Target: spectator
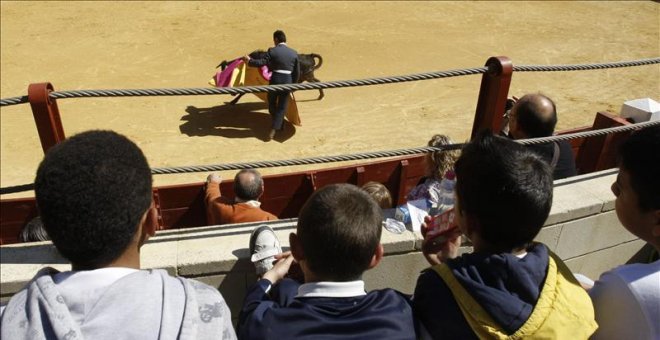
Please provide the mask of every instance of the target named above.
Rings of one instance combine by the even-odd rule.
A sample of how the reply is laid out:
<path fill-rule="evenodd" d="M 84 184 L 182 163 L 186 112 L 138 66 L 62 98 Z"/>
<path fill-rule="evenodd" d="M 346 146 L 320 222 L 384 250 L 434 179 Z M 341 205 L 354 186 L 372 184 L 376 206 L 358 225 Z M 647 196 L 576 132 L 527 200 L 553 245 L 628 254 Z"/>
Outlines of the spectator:
<path fill-rule="evenodd" d="M 439 200 L 441 191 L 440 182 L 444 177 L 446 172 L 453 169 L 454 163 L 460 154 L 460 150 L 450 150 L 448 151 L 436 151 L 426 154 L 425 158 L 426 170 L 426 176 L 420 179 L 418 185 L 406 196 L 408 201 L 420 199 L 428 199 L 433 206 L 437 204 Z M 452 140 L 445 135 L 437 134 L 432 137 L 427 146 L 436 147 L 452 144 Z"/>
<path fill-rule="evenodd" d="M 152 179 L 150 169 L 140 149 L 125 137 L 110 131 L 90 131 L 73 136 L 50 149 L 38 168 L 35 183 L 36 200 L 44 226 L 58 251 L 71 262 L 72 271 L 59 272 L 51 268 L 43 268 L 28 285 L 12 297 L 1 315 L 1 339 L 145 339 L 168 338 L 204 339 L 235 338 L 229 310 L 223 298 L 217 290 L 200 282 L 179 277 L 172 277 L 164 270 L 140 270 L 140 248 L 154 232 L 152 201 Z"/>
<path fill-rule="evenodd" d="M 19 234 L 19 241 L 24 243 L 31 242 L 38 242 L 51 240 L 48 235 L 44 228 L 40 217 L 36 216 L 25 225 Z"/>
<path fill-rule="evenodd" d="M 509 132 L 511 137 L 515 139 L 520 139 L 544 137 L 552 136 L 557 122 L 556 106 L 551 99 L 541 94 L 527 94 L 518 100 L 511 109 L 509 119 Z M 555 180 L 572 176 L 577 174 L 572 148 L 568 141 L 562 140 L 562 141 L 540 144 L 527 145 L 527 147 L 537 153 L 550 165 L 553 170 L 553 177 Z"/>
<path fill-rule="evenodd" d="M 596 319 L 600 326 L 594 335 L 594 339 L 660 339 L 660 259 L 652 263 L 624 265 L 604 273 L 589 292 L 595 309 Z M 616 195 L 615 208 L 617 216 L 623 227 L 641 239 L 651 244 L 656 250 L 660 250 L 660 151 L 660 126 L 656 125 L 639 131 L 631 135 L 623 144 L 620 150 L 620 167 L 616 182 L 612 186 L 612 192 Z"/>
<path fill-rule="evenodd" d="M 596 330 L 593 308 L 588 297 L 561 260 L 544 245 L 532 242 L 549 214 L 552 202 L 553 188 L 551 169 L 539 156 L 517 143 L 484 131 L 463 149 L 455 167 L 457 177 L 455 214 L 458 227 L 455 235 L 451 235 L 438 254 L 425 254 L 432 267 L 420 273 L 414 295 L 413 307 L 422 327 L 422 333 L 433 338 L 461 339 L 484 338 L 529 338 L 586 339 Z M 458 256 L 461 232 L 472 241 L 475 252 Z"/>
<path fill-rule="evenodd" d="M 221 177 L 215 174 L 210 174 L 207 178 L 205 199 L 207 210 L 207 218 L 210 225 L 253 222 L 272 220 L 277 220 L 276 216 L 261 209 L 259 199 L 263 195 L 264 189 L 264 182 L 259 172 L 253 169 L 245 169 L 238 172 L 235 177 L 233 185 L 235 197 L 233 201 L 221 196 L 220 187 Z"/>
<path fill-rule="evenodd" d="M 363 272 L 376 266 L 383 257 L 383 248 L 380 243 L 382 212 L 376 204 L 365 192 L 350 184 L 334 184 L 322 188 L 313 194 L 300 211 L 296 232 L 289 235 L 291 251 L 277 256 L 279 261 L 269 270 L 248 291 L 239 319 L 238 330 L 240 339 L 330 339 L 416 339 L 412 311 L 408 297 L 394 290 L 388 289 L 365 292 L 364 283 L 361 279 Z M 252 252 L 259 257 L 261 250 L 268 253 L 279 245 L 272 229 L 262 226 L 255 231 Z M 290 279 L 283 279 L 294 261 L 300 265 L 304 274 L 305 283 L 301 285 Z"/>
<path fill-rule="evenodd" d="M 368 193 L 377 203 L 381 209 L 387 209 L 392 208 L 392 198 L 390 193 L 386 186 L 378 182 L 370 181 L 363 185 L 361 189 Z"/>

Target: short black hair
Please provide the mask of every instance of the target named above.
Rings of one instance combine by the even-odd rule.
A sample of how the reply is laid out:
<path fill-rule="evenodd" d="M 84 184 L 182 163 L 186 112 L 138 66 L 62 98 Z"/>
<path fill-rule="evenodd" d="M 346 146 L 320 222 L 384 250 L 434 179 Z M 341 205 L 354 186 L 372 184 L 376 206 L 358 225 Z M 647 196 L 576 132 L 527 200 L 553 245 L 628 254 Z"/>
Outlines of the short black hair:
<path fill-rule="evenodd" d="M 37 216 L 28 222 L 21 230 L 18 237 L 20 242 L 35 242 L 46 241 L 51 240 L 47 233 L 39 216 Z"/>
<path fill-rule="evenodd" d="M 542 158 L 522 145 L 503 137 L 495 136 L 486 129 L 464 147 L 455 167 L 457 179 L 456 188 L 458 203 L 462 212 L 478 221 L 480 237 L 497 249 L 509 250 L 525 246 L 538 234 L 548 216 L 552 204 L 553 190 L 553 180 L 551 168 Z"/>
<path fill-rule="evenodd" d="M 273 34 L 273 39 L 281 43 L 284 42 L 285 44 L 286 40 L 286 36 L 285 33 L 281 30 L 276 30 Z"/>
<path fill-rule="evenodd" d="M 324 187 L 315 192 L 304 205 L 300 212 L 297 227 L 297 232 L 309 269 L 313 272 L 326 280 L 343 282 L 359 279 L 364 271 L 367 270 L 380 242 L 382 227 L 382 210 L 370 196 L 356 186 L 349 184 L 332 184 Z"/>
<path fill-rule="evenodd" d="M 516 105 L 516 121 L 519 126 L 519 128 L 527 134 L 529 138 L 534 138 L 551 136 L 553 134 L 557 121 L 556 104 L 548 97 L 541 94 L 533 94 L 523 96 Z M 544 99 L 551 103 L 552 110 L 549 112 L 543 112 L 543 109 L 540 104 Z"/>
<path fill-rule="evenodd" d="M 236 174 L 233 185 L 235 195 L 240 199 L 246 201 L 252 200 L 256 200 L 260 197 L 263 192 L 262 190 L 263 186 L 263 180 L 259 172 L 253 169 L 243 169 Z"/>
<path fill-rule="evenodd" d="M 140 149 L 126 137 L 111 131 L 96 131 L 81 132 L 50 149 L 38 167 L 35 183 L 37 205 L 46 231 L 61 254 L 79 268 L 92 269 L 103 267 L 119 257 L 126 249 L 135 236 L 141 218 L 150 206 L 152 198 L 152 176 L 147 160 Z"/>
<path fill-rule="evenodd" d="M 630 175 L 631 186 L 638 196 L 639 207 L 642 211 L 646 211 L 660 209 L 660 124 L 655 126 L 647 127 L 633 133 L 621 146 L 619 152 L 619 163 Z"/>

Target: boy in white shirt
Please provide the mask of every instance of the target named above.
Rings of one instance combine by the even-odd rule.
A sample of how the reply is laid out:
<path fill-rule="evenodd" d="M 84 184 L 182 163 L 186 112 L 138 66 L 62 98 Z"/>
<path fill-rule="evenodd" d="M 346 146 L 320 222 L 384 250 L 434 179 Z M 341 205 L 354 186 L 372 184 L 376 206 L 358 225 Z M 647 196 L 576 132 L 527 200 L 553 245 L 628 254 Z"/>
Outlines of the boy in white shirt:
<path fill-rule="evenodd" d="M 599 339 L 660 339 L 660 260 L 651 263 L 624 265 L 604 273 L 589 292 L 593 302 L 599 328 L 592 338 Z M 660 124 L 639 131 L 631 135 L 622 146 L 620 150 L 620 170 L 616 181 L 612 186 L 612 190 L 616 197 L 615 207 L 618 218 L 623 226 L 629 231 L 652 245 L 656 250 L 660 250 Z"/>

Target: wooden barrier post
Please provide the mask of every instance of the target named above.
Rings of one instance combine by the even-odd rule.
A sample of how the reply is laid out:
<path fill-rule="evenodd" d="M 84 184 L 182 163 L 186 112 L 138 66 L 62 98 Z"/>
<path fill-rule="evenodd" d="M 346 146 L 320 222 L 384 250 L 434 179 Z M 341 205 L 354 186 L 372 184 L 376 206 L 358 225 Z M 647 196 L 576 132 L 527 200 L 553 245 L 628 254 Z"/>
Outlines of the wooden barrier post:
<path fill-rule="evenodd" d="M 54 90 L 52 84 L 48 83 L 38 83 L 34 84 L 30 84 L 28 88 L 28 97 L 35 121 L 43 151 L 46 153 L 51 147 L 65 139 L 63 128 L 56 100 L 49 98 L 49 93 Z"/>
<path fill-rule="evenodd" d="M 503 116 L 509 90 L 513 68 L 512 62 L 509 58 L 502 56 L 489 58 L 485 64 L 488 68 L 487 72 L 483 74 L 482 79 L 471 136 L 473 139 L 478 132 L 484 129 L 490 129 L 495 133 L 499 133 L 502 126 Z"/>

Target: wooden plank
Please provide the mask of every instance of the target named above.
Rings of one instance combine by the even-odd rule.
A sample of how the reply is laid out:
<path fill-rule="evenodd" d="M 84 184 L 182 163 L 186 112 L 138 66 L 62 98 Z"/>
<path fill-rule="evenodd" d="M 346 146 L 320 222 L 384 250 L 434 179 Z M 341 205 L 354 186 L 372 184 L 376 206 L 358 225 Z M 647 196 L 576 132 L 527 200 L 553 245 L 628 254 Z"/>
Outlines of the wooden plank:
<path fill-rule="evenodd" d="M 606 169 L 614 166 L 616 150 L 621 141 L 630 134 L 625 132 L 623 136 L 615 138 L 613 134 L 598 136 L 586 137 L 578 153 L 576 160 L 576 166 L 579 174 L 583 174 Z M 626 120 L 611 113 L 605 112 L 598 112 L 593 122 L 592 130 L 595 130 L 624 125 L 631 124 Z"/>
<path fill-rule="evenodd" d="M 18 242 L 18 235 L 24 226 L 32 219 L 38 215 L 35 198 L 20 198 L 18 199 L 11 199 L 3 200 L 0 204 L 0 244 L 9 244 Z"/>

